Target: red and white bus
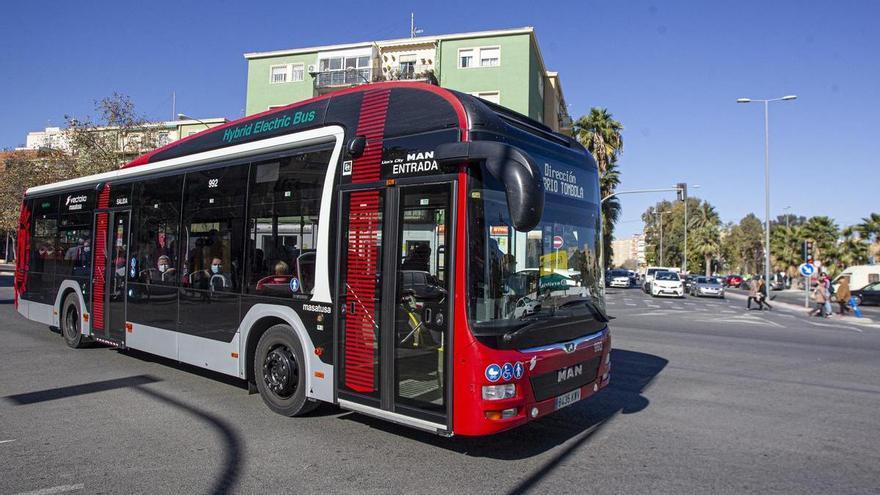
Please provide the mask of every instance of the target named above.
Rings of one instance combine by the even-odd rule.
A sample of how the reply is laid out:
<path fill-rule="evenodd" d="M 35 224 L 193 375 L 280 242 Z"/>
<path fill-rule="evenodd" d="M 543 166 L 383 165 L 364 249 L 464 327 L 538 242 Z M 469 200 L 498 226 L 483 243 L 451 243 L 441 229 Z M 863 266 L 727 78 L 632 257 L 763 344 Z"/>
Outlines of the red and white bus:
<path fill-rule="evenodd" d="M 598 253 L 601 234 L 597 167 L 588 152 L 574 140 L 525 117 L 471 96 L 422 83 L 376 83 L 336 92 L 212 128 L 139 157 L 119 170 L 28 189 L 22 204 L 15 283 L 17 310 L 26 318 L 59 328 L 68 346 L 75 348 L 93 342 L 146 352 L 244 379 L 273 411 L 290 416 L 305 414 L 322 402 L 444 435 L 486 435 L 519 426 L 593 394 L 609 382 L 610 341 Z"/>

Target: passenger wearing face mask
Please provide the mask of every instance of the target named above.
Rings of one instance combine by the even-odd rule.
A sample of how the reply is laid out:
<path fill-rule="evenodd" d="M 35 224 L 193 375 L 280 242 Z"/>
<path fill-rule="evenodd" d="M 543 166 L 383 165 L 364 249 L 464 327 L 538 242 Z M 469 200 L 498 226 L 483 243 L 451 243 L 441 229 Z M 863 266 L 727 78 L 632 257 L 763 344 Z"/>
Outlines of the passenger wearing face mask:
<path fill-rule="evenodd" d="M 209 270 L 210 274 L 209 285 L 211 291 L 221 290 L 229 290 L 232 286 L 231 279 L 228 273 L 224 271 L 224 268 L 222 259 L 218 257 L 213 257 Z"/>
<path fill-rule="evenodd" d="M 160 281 L 167 282 L 171 282 L 176 272 L 175 268 L 171 266 L 170 258 L 166 255 L 162 255 L 157 259 L 158 275 Z"/>

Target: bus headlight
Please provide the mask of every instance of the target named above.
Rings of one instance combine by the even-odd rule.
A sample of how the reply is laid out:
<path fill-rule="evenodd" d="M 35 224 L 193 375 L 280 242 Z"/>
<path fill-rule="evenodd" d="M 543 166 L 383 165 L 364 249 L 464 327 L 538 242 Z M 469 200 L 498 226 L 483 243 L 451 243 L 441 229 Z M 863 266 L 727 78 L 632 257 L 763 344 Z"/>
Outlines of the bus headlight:
<path fill-rule="evenodd" d="M 511 383 L 499 385 L 484 385 L 482 388 L 482 398 L 485 400 L 497 400 L 513 398 L 516 394 L 515 384 Z"/>

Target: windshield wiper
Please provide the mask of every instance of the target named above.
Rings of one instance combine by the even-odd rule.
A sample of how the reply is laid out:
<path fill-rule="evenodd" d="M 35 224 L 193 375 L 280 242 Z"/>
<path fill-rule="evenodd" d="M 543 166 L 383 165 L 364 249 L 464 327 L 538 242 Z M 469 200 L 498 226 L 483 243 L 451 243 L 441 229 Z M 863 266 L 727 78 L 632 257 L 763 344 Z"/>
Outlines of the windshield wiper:
<path fill-rule="evenodd" d="M 542 304 L 541 308 L 533 314 L 521 320 L 526 324 L 503 334 L 502 338 L 505 342 L 509 342 L 519 336 L 532 331 L 537 328 L 546 328 L 546 325 L 540 325 L 548 320 L 557 319 L 566 322 L 570 321 L 571 315 L 563 315 L 557 314 L 557 310 L 566 308 L 570 309 L 579 306 L 586 306 L 592 315 L 593 319 L 606 324 L 611 319 L 592 300 L 579 298 L 576 300 L 570 300 L 554 306 L 545 306 Z"/>

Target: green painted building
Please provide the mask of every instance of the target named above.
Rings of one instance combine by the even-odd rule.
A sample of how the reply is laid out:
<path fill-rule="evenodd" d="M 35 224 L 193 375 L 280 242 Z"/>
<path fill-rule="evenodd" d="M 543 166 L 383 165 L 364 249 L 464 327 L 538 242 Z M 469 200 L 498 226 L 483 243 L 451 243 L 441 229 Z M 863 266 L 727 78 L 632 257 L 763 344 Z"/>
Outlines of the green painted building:
<path fill-rule="evenodd" d="M 558 73 L 546 70 L 533 27 L 513 29 L 409 38 L 280 50 L 244 54 L 248 64 L 246 111 L 249 115 L 339 89 L 372 82 L 394 80 L 421 80 L 474 95 L 507 107 L 544 123 L 555 130 L 567 132 L 572 124 L 566 108 Z"/>

